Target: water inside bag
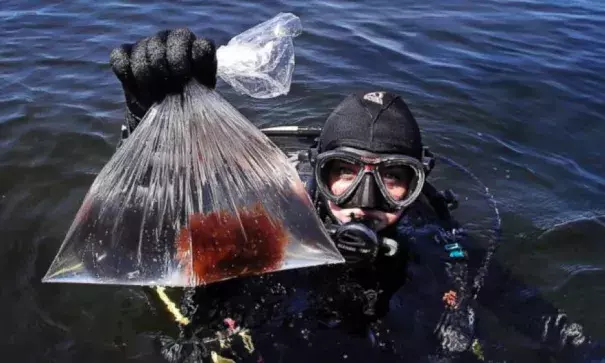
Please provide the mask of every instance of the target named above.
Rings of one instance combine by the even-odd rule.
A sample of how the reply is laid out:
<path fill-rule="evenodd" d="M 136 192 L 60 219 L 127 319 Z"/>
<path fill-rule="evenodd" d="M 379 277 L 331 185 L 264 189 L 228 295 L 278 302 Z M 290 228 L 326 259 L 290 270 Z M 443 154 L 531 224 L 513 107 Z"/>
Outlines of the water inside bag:
<path fill-rule="evenodd" d="M 168 96 L 163 102 L 152 107 L 141 123 L 100 172 L 90 188 L 60 249 L 43 281 L 52 282 L 178 286 L 194 286 L 241 276 L 325 264 L 345 262 L 327 234 L 293 166 L 289 164 L 286 155 L 218 93 L 192 81 L 181 95 Z"/>

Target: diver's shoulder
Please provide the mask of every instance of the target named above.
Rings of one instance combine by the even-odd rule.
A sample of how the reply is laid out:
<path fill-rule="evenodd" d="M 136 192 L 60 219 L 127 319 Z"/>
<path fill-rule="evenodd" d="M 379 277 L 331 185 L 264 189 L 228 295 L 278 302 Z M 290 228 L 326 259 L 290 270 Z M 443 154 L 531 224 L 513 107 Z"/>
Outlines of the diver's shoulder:
<path fill-rule="evenodd" d="M 439 213 L 440 206 L 436 205 L 436 201 L 431 199 L 422 193 L 415 202 L 409 206 L 404 212 L 398 223 L 401 226 L 409 226 L 407 225 L 416 226 L 430 224 L 448 228 L 454 221 L 450 214 Z"/>

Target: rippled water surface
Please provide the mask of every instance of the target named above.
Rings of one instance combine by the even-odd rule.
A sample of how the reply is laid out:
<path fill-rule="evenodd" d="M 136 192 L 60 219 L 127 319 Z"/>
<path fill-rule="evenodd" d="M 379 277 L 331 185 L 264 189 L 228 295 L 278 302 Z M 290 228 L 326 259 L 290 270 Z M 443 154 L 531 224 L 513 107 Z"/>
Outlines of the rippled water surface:
<path fill-rule="evenodd" d="M 235 3 L 224 1 L 160 4 L 78 1 L 41 3 L 5 0 L 0 8 L 0 183 L 1 349 L 6 361 L 123 361 L 146 354 L 150 348 L 138 343 L 137 333 L 155 330 L 154 313 L 139 290 L 130 288 L 46 285 L 40 283 L 93 179 L 114 152 L 123 115 L 122 89 L 107 65 L 111 48 L 152 34 L 161 29 L 185 26 L 224 45 L 232 36 L 285 10 L 300 15 L 306 32 L 296 39 L 297 65 L 290 95 L 272 100 L 256 100 L 234 94 L 225 84 L 218 84 L 222 93 L 257 125 L 318 125 L 348 92 L 363 89 L 390 89 L 403 95 L 422 126 L 426 145 L 468 167 L 490 188 L 502 209 L 504 237 L 497 259 L 529 283 L 543 290 L 549 300 L 568 311 L 592 335 L 605 341 L 605 315 L 601 312 L 605 297 L 605 228 L 602 220 L 592 218 L 605 212 L 605 102 L 605 9 L 599 0 L 500 1 L 380 1 L 294 1 Z"/>

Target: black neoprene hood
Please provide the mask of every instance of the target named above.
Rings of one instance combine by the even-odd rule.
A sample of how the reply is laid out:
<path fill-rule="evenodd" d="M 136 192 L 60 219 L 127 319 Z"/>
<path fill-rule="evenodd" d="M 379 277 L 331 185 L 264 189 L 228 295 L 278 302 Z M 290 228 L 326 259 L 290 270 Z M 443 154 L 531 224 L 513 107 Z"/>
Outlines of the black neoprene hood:
<path fill-rule="evenodd" d="M 322 129 L 319 142 L 319 152 L 332 150 L 338 147 L 346 146 L 378 153 L 385 153 L 402 154 L 414 157 L 420 160 L 422 156 L 422 143 L 419 127 L 407 105 L 400 96 L 387 92 L 371 92 L 369 93 L 357 93 L 347 96 L 330 115 Z"/>

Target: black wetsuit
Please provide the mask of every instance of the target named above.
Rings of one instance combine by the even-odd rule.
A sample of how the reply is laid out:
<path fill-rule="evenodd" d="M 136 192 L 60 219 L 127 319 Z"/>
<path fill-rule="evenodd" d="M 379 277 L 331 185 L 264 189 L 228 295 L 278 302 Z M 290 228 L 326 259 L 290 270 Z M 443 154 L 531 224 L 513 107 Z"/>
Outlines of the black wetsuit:
<path fill-rule="evenodd" d="M 229 280 L 197 289 L 194 297 L 197 307 L 187 335 L 200 346 L 202 357 L 209 359 L 212 351 L 237 361 L 264 362 L 450 362 L 454 361 L 471 362 L 491 358 L 490 354 L 497 351 L 497 342 L 485 342 L 477 328 L 476 304 L 484 305 L 498 316 L 532 339 L 539 357 L 561 361 L 584 362 L 601 356 L 600 348 L 583 335 L 580 327 L 570 322 L 556 309 L 536 295 L 519 294 L 528 288 L 496 264 L 492 264 L 478 300 L 474 299 L 472 282 L 485 251 L 473 250 L 471 241 L 457 231 L 455 221 L 449 219 L 446 202 L 430 186 L 424 195 L 408 208 L 396 226 L 390 227 L 379 233 L 398 242 L 397 253 L 392 257 L 381 256 L 372 264 L 322 266 Z M 254 350 L 247 349 L 241 339 L 235 339 L 224 349 L 216 338 L 218 332 L 226 332 L 226 318 L 251 331 Z M 302 179 L 310 181 L 309 166 L 303 163 L 297 166 Z M 505 355 L 497 359 L 511 358 Z M 320 215 L 325 216 L 320 207 Z"/>
<path fill-rule="evenodd" d="M 265 362 L 333 362 L 337 361 L 350 362 L 467 362 L 496 359 L 516 361 L 519 357 L 499 351 L 498 342 L 486 341 L 478 328 L 477 305 L 481 305 L 528 337 L 533 343 L 531 357 L 540 361 L 587 362 L 603 356 L 601 348 L 585 337 L 580 326 L 571 322 L 558 310 L 537 295 L 527 295 L 528 287 L 493 262 L 478 299 L 474 299 L 473 280 L 483 260 L 485 251 L 474 249 L 469 237 L 457 231 L 456 222 L 448 218 L 446 202 L 429 186 L 425 194 L 406 211 L 396 226 L 382 231 L 380 235 L 396 240 L 399 245 L 397 254 L 391 257 L 381 256 L 373 264 L 353 266 L 347 264 L 309 268 L 229 281 L 198 290 L 196 302 L 201 306 L 214 306 L 213 314 L 197 314 L 197 325 L 211 327 L 207 330 L 224 329 L 223 318 L 230 317 L 250 328 L 257 348 L 251 357 L 240 349 L 237 358 L 243 361 L 257 361 L 261 355 Z M 307 165 L 298 166 L 302 180 L 309 180 Z"/>

